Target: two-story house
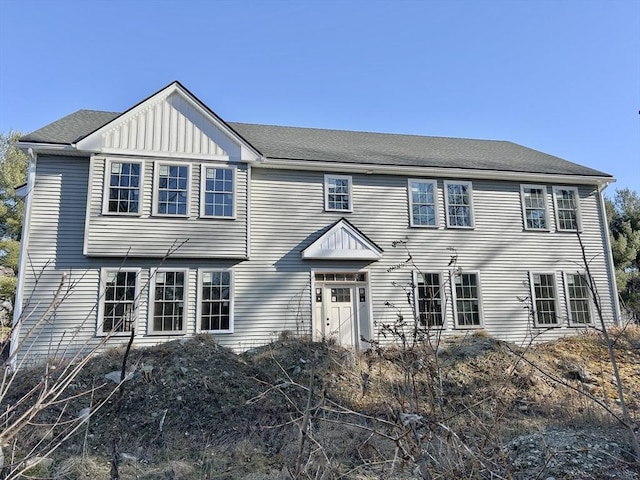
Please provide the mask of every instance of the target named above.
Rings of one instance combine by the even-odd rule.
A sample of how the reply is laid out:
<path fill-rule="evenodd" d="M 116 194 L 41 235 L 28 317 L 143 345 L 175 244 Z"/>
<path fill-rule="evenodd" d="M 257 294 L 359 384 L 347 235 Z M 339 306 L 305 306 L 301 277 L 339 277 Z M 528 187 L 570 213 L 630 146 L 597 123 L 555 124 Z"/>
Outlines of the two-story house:
<path fill-rule="evenodd" d="M 610 175 L 509 142 L 227 123 L 176 81 L 123 113 L 81 110 L 21 138 L 19 146 L 30 154 L 22 250 L 12 349 L 23 348 L 33 355 L 53 355 L 90 347 L 111 334 L 109 343 L 124 342 L 134 328 L 136 344 L 147 345 L 204 332 L 214 334 L 220 344 L 239 350 L 267 343 L 285 331 L 318 339 L 332 337 L 341 345 L 365 346 L 361 339 L 377 339 L 380 327 L 399 318 L 450 334 L 483 329 L 493 336 L 510 341 L 547 340 L 592 326 L 596 320 L 586 279 L 581 239 L 607 320 L 616 322 L 619 317 L 602 191 L 613 179 Z"/>

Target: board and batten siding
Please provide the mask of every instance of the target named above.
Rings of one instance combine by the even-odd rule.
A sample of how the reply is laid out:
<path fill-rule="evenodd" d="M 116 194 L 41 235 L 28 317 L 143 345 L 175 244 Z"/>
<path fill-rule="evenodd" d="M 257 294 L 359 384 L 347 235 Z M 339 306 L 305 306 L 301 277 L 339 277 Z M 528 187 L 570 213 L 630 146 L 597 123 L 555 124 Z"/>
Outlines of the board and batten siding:
<path fill-rule="evenodd" d="M 90 256 L 123 257 L 163 257 L 170 251 L 173 258 L 247 258 L 247 168 L 245 164 L 234 164 L 236 192 L 235 219 L 200 217 L 201 175 L 201 161 L 157 160 L 167 163 L 182 163 L 191 165 L 191 174 L 189 206 L 189 214 L 187 218 L 180 217 L 154 216 L 152 212 L 154 160 L 142 160 L 144 176 L 142 195 L 142 210 L 140 216 L 103 214 L 105 157 L 94 157 L 91 162 L 90 198 L 86 244 L 86 253 Z M 207 166 L 225 167 L 229 164 L 218 164 L 207 162 Z M 117 160 L 126 161 L 132 158 L 108 157 Z"/>
<path fill-rule="evenodd" d="M 409 285 L 412 267 L 404 264 L 410 252 L 417 266 L 424 271 L 440 271 L 446 278 L 452 255 L 457 255 L 457 266 L 463 270 L 479 272 L 484 329 L 499 338 L 519 342 L 526 341 L 535 335 L 541 340 L 548 340 L 576 330 L 567 326 L 567 309 L 562 272 L 571 273 L 584 270 L 578 237 L 575 233 L 556 231 L 551 184 L 547 186 L 550 232 L 524 231 L 519 182 L 476 180 L 472 182 L 475 227 L 471 229 L 446 228 L 444 201 L 444 178 L 437 178 L 439 229 L 409 227 L 407 178 L 401 176 L 353 175 L 353 213 L 324 212 L 324 174 L 341 172 L 307 172 L 272 170 L 254 168 L 252 176 L 252 200 L 251 261 L 236 266 L 236 331 L 240 334 L 239 323 L 250 323 L 248 343 L 260 343 L 273 338 L 274 333 L 282 330 L 311 332 L 311 312 L 310 269 L 334 271 L 362 268 L 369 272 L 374 329 L 396 319 L 397 310 L 388 306 L 387 301 L 399 309 L 405 319 L 413 317 L 401 285 Z M 382 259 L 375 262 L 302 260 L 300 253 L 330 225 L 343 216 L 384 250 Z M 598 192 L 594 187 L 579 187 L 582 237 L 588 259 L 594 257 L 590 268 L 603 299 L 602 306 L 606 319 L 613 316 L 604 244 Z M 527 274 L 531 270 L 555 273 L 561 326 L 548 330 L 534 328 L 523 298 L 530 297 Z M 447 331 L 455 333 L 450 289 L 447 289 Z M 255 308 L 244 307 L 244 298 L 250 298 Z"/>

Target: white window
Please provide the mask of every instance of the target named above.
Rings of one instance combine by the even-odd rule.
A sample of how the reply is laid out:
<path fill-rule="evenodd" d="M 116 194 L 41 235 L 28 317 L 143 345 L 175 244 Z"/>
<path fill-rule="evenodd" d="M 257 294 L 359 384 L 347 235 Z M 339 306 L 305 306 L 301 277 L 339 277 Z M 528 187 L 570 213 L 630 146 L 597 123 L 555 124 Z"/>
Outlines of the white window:
<path fill-rule="evenodd" d="M 410 225 L 424 227 L 438 227 L 437 204 L 437 185 L 436 181 L 409 179 L 408 184 L 409 207 L 410 213 Z"/>
<path fill-rule="evenodd" d="M 456 320 L 456 328 L 472 328 L 482 326 L 482 314 L 480 296 L 479 273 L 475 272 L 462 272 L 453 276 L 454 286 L 452 290 L 454 295 L 454 316 Z"/>
<path fill-rule="evenodd" d="M 592 314 L 590 298 L 591 296 L 586 277 L 580 273 L 565 273 L 566 297 L 568 300 L 570 325 L 579 326 L 592 324 Z"/>
<path fill-rule="evenodd" d="M 547 191 L 545 186 L 535 185 L 521 185 L 521 198 L 524 221 L 524 226 L 526 230 L 549 230 L 547 203 Z"/>
<path fill-rule="evenodd" d="M 201 217 L 227 218 L 234 218 L 235 214 L 235 169 L 231 167 L 214 167 L 202 165 L 201 174 L 202 179 L 201 208 Z"/>
<path fill-rule="evenodd" d="M 136 326 L 139 291 L 138 290 L 139 269 L 103 269 L 101 273 L 101 292 L 98 323 L 98 334 L 113 334 L 130 332 Z"/>
<path fill-rule="evenodd" d="M 558 313 L 558 305 L 555 274 L 551 273 L 540 273 L 530 272 L 530 280 L 532 300 L 532 305 L 534 309 L 534 313 L 535 325 L 540 327 L 549 326 L 556 326 L 559 324 Z"/>
<path fill-rule="evenodd" d="M 473 228 L 474 224 L 473 216 L 472 195 L 472 186 L 471 182 L 462 182 L 444 181 L 445 195 L 445 199 L 447 226 L 451 228 Z"/>
<path fill-rule="evenodd" d="M 182 270 L 158 269 L 151 279 L 150 296 L 149 333 L 169 334 L 184 333 L 186 325 L 185 319 L 186 311 L 186 300 L 187 270 Z"/>
<path fill-rule="evenodd" d="M 157 162 L 155 165 L 154 211 L 154 215 L 178 216 L 189 216 L 190 181 L 190 165 L 168 164 Z"/>
<path fill-rule="evenodd" d="M 103 213 L 128 214 L 140 215 L 141 211 L 141 202 L 142 196 L 141 191 L 143 180 L 143 166 L 142 162 L 106 160 L 105 165 L 105 185 L 104 206 Z"/>
<path fill-rule="evenodd" d="M 556 215 L 557 230 L 561 231 L 580 231 L 578 202 L 579 196 L 577 188 L 573 187 L 559 187 L 553 187 L 554 204 Z"/>
<path fill-rule="evenodd" d="M 415 294 L 419 325 L 424 328 L 442 328 L 444 325 L 443 311 L 444 299 L 444 291 L 441 274 L 432 272 L 423 273 L 415 272 L 415 277 L 414 281 L 416 289 Z"/>
<path fill-rule="evenodd" d="M 214 332 L 232 333 L 233 329 L 233 279 L 232 272 L 228 270 L 206 270 L 202 269 L 199 274 L 199 284 L 198 327 L 199 331 Z"/>
<path fill-rule="evenodd" d="M 330 175 L 326 174 L 324 178 L 325 202 L 325 211 L 343 211 L 348 212 L 352 211 L 352 181 L 351 176 Z"/>

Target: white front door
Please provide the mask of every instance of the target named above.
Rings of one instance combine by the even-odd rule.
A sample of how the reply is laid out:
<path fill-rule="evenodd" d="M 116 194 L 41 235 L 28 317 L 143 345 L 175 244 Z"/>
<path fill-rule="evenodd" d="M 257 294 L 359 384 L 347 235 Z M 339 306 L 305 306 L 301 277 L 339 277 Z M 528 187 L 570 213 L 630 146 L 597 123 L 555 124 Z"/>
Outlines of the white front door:
<path fill-rule="evenodd" d="M 355 345 L 355 339 L 356 309 L 354 308 L 355 296 L 355 286 L 342 286 L 332 285 L 325 287 L 325 297 L 327 300 L 325 308 L 324 331 L 325 337 L 334 339 L 340 345 L 350 347 Z"/>

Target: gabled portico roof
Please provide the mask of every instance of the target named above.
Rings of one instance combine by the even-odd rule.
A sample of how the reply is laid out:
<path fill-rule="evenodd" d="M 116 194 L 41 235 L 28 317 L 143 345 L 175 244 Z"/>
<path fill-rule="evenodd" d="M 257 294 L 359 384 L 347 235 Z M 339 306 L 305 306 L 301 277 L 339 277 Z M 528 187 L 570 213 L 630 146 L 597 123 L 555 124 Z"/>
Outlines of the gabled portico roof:
<path fill-rule="evenodd" d="M 303 259 L 349 260 L 379 260 L 382 256 L 383 250 L 347 220 L 342 218 L 329 227 L 325 233 L 303 250 L 301 255 Z"/>

